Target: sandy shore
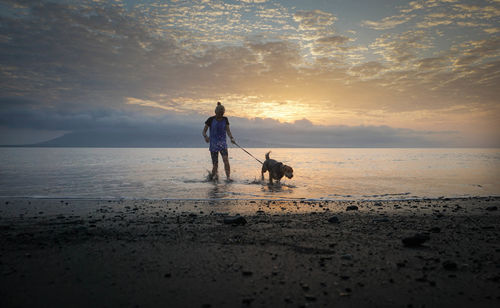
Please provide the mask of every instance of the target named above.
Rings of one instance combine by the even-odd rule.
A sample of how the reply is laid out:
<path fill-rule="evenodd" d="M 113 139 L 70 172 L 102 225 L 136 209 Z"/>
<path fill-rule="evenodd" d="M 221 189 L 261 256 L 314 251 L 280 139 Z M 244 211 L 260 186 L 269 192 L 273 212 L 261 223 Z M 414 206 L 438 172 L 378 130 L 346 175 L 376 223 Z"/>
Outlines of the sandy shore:
<path fill-rule="evenodd" d="M 116 307 L 246 307 L 423 307 L 498 307 L 500 301 L 500 198 L 457 199 L 370 202 L 366 201 L 313 202 L 309 201 L 141 201 L 2 199 L 0 209 L 0 307 Z M 237 212 L 244 217 L 246 224 L 227 223 Z"/>

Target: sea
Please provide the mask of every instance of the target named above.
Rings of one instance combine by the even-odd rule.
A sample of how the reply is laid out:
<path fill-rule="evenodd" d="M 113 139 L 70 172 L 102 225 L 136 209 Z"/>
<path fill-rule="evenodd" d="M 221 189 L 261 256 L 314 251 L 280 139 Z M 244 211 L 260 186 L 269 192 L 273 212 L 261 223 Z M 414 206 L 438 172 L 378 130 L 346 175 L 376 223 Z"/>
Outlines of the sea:
<path fill-rule="evenodd" d="M 271 200 L 394 200 L 500 196 L 500 149 L 464 148 L 253 148 L 246 149 L 254 158 L 239 148 L 229 148 L 229 155 L 232 181 L 226 181 L 223 163 L 219 157 L 219 181 L 210 181 L 207 175 L 212 166 L 208 148 L 35 148 L 14 147 L 0 149 L 0 197 L 100 199 L 151 199 L 155 200 L 172 199 L 191 200 L 224 199 L 253 200 L 258 199 Z M 268 150 L 272 158 L 292 167 L 294 171 L 293 179 L 283 178 L 279 184 L 269 185 L 265 173 L 265 181 L 261 181 L 261 164 L 257 159 L 263 161 Z"/>

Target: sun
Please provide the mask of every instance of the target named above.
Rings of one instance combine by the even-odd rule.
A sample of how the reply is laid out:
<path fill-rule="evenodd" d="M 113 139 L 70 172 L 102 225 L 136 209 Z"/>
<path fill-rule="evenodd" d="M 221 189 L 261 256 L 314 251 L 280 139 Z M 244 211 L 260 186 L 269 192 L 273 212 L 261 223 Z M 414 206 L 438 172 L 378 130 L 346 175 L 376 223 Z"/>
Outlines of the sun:
<path fill-rule="evenodd" d="M 296 101 L 290 100 L 265 100 L 267 101 L 247 102 L 243 105 L 240 105 L 236 108 L 241 109 L 242 115 L 248 118 L 269 118 L 284 122 L 293 123 L 294 121 L 306 118 L 310 115 L 311 111 L 306 105 Z"/>

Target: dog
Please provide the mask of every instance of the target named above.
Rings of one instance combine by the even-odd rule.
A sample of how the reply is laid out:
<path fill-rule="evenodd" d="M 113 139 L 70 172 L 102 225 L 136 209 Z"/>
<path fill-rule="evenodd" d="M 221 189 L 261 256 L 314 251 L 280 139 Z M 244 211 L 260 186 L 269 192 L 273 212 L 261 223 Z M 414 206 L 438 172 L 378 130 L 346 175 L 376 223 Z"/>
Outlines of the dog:
<path fill-rule="evenodd" d="M 267 170 L 269 173 L 269 184 L 273 184 L 273 179 L 275 179 L 278 183 L 284 175 L 285 176 L 290 179 L 293 177 L 293 171 L 292 167 L 285 165 L 282 163 L 270 158 L 269 156 L 270 152 L 264 154 L 266 159 L 263 164 L 261 173 L 262 177 L 262 180 L 264 180 L 264 174 Z"/>

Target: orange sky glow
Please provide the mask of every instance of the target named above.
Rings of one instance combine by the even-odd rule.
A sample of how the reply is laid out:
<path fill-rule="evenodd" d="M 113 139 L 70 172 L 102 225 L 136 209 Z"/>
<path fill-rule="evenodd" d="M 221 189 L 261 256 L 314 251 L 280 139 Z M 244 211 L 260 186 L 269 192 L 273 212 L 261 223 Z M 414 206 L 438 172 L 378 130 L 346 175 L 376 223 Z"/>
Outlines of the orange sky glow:
<path fill-rule="evenodd" d="M 422 131 L 453 132 L 459 136 L 451 145 L 500 146 L 500 1 L 496 0 L 354 1 L 297 1 L 249 0 L 225 1 L 198 0 L 180 1 L 42 1 L 39 5 L 3 3 L 2 10 L 5 24 L 1 38 L 3 52 L 1 70 L 3 100 L 21 99 L 31 102 L 21 107 L 25 111 L 49 110 L 68 113 L 89 112 L 94 115 L 92 110 L 127 111 L 152 115 L 207 116 L 212 114 L 216 101 L 225 104 L 228 116 L 251 119 L 268 118 L 284 123 L 305 120 L 316 126 L 384 126 Z M 11 131 L 16 128 L 7 123 L 0 124 Z M 61 125 L 58 130 L 70 130 Z"/>

